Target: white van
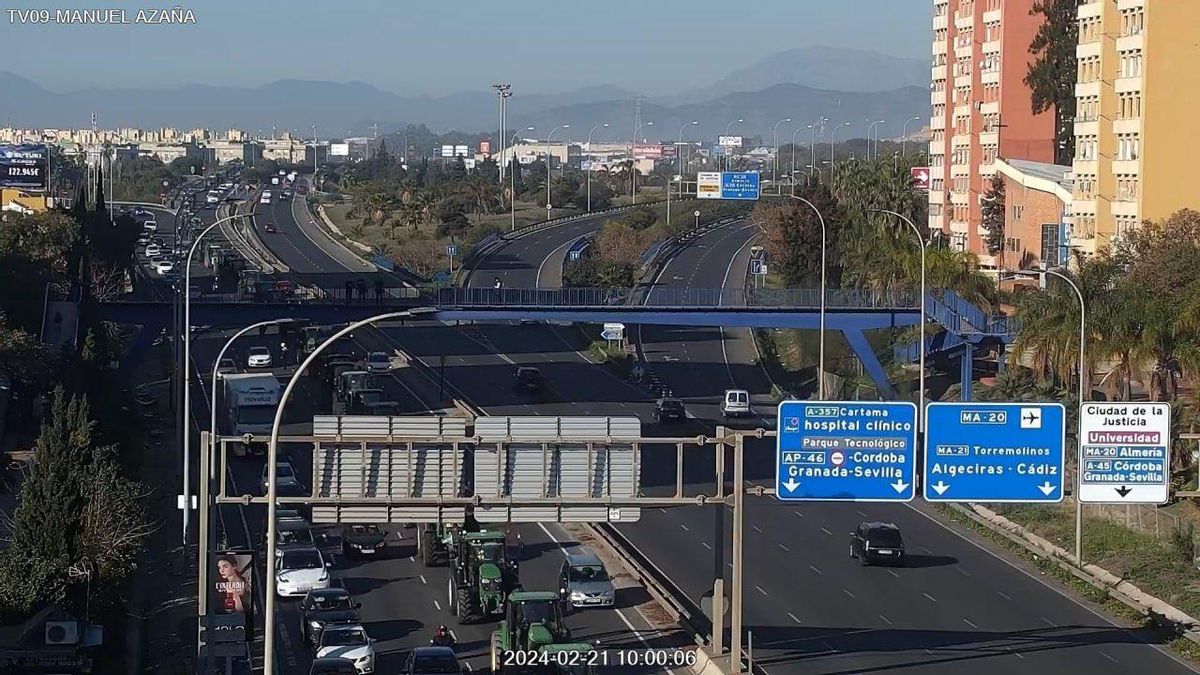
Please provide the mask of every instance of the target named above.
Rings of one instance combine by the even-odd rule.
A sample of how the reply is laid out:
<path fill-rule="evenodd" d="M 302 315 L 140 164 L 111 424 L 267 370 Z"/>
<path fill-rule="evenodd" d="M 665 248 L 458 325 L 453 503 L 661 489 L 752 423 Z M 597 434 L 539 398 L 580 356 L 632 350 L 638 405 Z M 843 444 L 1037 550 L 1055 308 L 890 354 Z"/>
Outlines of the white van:
<path fill-rule="evenodd" d="M 260 204 L 267 205 L 271 204 L 271 199 L 272 195 L 268 190 L 262 193 L 260 200 Z"/>
<path fill-rule="evenodd" d="M 143 222 L 143 227 L 145 231 L 156 232 L 158 228 L 158 224 L 156 220 L 151 219 Z"/>
<path fill-rule="evenodd" d="M 748 417 L 753 414 L 750 404 L 750 396 L 747 390 L 741 389 L 731 389 L 725 390 L 721 405 L 721 411 L 722 417 L 726 419 L 736 417 Z"/>

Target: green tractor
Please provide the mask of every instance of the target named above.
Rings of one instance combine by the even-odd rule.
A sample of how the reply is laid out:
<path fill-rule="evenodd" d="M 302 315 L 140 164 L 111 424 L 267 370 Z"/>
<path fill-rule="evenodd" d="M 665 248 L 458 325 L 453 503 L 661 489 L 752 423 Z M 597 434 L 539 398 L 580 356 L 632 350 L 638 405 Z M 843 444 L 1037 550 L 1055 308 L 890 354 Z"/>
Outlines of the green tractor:
<path fill-rule="evenodd" d="M 518 563 L 509 557 L 506 538 L 503 532 L 482 530 L 478 532 L 459 532 L 448 545 L 450 570 L 449 579 L 449 606 L 462 625 L 503 613 L 505 598 L 519 586 Z"/>
<path fill-rule="evenodd" d="M 508 596 L 504 618 L 491 636 L 491 673 L 565 673 L 581 675 L 595 673 L 595 667 L 587 665 L 588 657 L 575 657 L 574 654 L 594 651 L 594 646 L 585 642 L 573 642 L 570 631 L 564 623 L 559 595 L 552 591 L 515 591 Z M 546 655 L 539 663 L 530 663 L 529 655 L 534 653 Z M 511 659 L 506 655 L 525 654 L 523 659 Z"/>

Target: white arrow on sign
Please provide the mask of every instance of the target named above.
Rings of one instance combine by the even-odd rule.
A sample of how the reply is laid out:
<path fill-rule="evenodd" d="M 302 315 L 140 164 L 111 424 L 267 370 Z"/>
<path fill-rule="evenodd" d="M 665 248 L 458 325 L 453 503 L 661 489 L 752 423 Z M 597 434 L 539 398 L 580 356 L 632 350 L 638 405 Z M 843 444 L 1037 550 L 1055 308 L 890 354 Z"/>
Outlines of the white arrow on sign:
<path fill-rule="evenodd" d="M 905 483 L 899 478 L 895 483 L 889 484 L 894 488 L 898 494 L 904 492 L 910 485 Z"/>
<path fill-rule="evenodd" d="M 800 485 L 794 478 L 789 478 L 788 481 L 784 482 L 782 486 L 786 487 L 789 492 L 795 492 Z"/>
<path fill-rule="evenodd" d="M 939 482 L 930 486 L 939 496 L 943 494 L 950 486 L 943 481 L 939 480 Z"/>
<path fill-rule="evenodd" d="M 1049 483 L 1048 479 L 1043 485 L 1037 486 L 1043 493 L 1045 496 L 1049 496 L 1058 487 Z"/>
<path fill-rule="evenodd" d="M 924 171 L 920 171 L 917 175 L 917 177 L 920 183 L 925 184 L 928 182 L 929 176 L 928 172 Z"/>

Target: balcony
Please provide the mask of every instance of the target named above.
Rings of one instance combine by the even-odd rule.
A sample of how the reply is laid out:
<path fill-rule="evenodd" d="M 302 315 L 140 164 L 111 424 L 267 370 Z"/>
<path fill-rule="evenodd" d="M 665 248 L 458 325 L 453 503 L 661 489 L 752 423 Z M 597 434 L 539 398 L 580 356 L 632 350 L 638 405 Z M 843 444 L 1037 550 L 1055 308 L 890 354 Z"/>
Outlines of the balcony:
<path fill-rule="evenodd" d="M 983 22 L 985 25 L 994 24 L 1000 24 L 1002 16 L 1000 9 L 986 10 L 983 15 Z"/>
<path fill-rule="evenodd" d="M 959 59 L 964 58 L 973 59 L 975 54 L 974 51 L 974 42 L 970 41 L 960 45 L 956 44 L 954 58 Z"/>
<path fill-rule="evenodd" d="M 1096 202 L 1094 197 L 1077 196 L 1072 199 L 1072 212 L 1077 218 L 1081 216 L 1095 216 L 1096 212 Z"/>
<path fill-rule="evenodd" d="M 964 235 L 969 234 L 970 228 L 970 223 L 963 221 L 950 221 L 950 229 L 953 234 L 962 234 Z"/>
<path fill-rule="evenodd" d="M 1097 56 L 1102 56 L 1103 44 L 1100 38 L 1086 42 L 1080 42 L 1076 48 L 1076 55 L 1078 59 Z"/>
<path fill-rule="evenodd" d="M 1102 16 L 1104 8 L 1102 2 L 1097 1 L 1084 4 L 1078 6 L 1077 13 L 1077 19 L 1081 21 L 1083 20 Z"/>
<path fill-rule="evenodd" d="M 983 146 L 994 146 L 998 145 L 999 139 L 999 130 L 993 130 L 991 131 L 982 131 L 979 135 L 979 143 Z"/>
<path fill-rule="evenodd" d="M 1074 136 L 1099 136 L 1099 120 L 1081 121 L 1077 120 L 1074 125 Z"/>
<path fill-rule="evenodd" d="M 929 168 L 930 181 L 944 178 L 945 172 L 945 166 L 933 166 Z"/>
<path fill-rule="evenodd" d="M 943 191 L 939 190 L 930 190 L 928 193 L 928 200 L 930 204 L 944 204 L 944 196 Z"/>
<path fill-rule="evenodd" d="M 933 28 L 935 31 L 949 28 L 948 27 L 948 15 L 944 14 L 942 15 L 933 17 Z"/>
<path fill-rule="evenodd" d="M 990 102 L 982 102 L 980 108 L 980 113 L 985 115 L 990 114 L 999 113 L 1000 105 L 998 101 L 992 101 Z"/>
<path fill-rule="evenodd" d="M 1093 81 L 1078 83 L 1075 86 L 1075 94 L 1076 98 L 1089 97 L 1099 97 L 1100 95 L 1103 83 L 1098 79 Z"/>
<path fill-rule="evenodd" d="M 946 94 L 944 90 L 942 91 L 933 91 L 931 94 L 931 105 L 938 105 L 945 104 L 946 100 Z"/>
<path fill-rule="evenodd" d="M 1117 7 L 1118 11 L 1124 11 L 1139 8 L 1144 8 L 1145 4 L 1145 0 L 1117 0 Z"/>
<path fill-rule="evenodd" d="M 1136 199 L 1120 199 L 1112 201 L 1110 207 L 1112 216 L 1123 216 L 1132 217 L 1136 219 L 1138 215 L 1138 204 Z"/>
<path fill-rule="evenodd" d="M 1000 84 L 1000 70 L 992 70 L 981 73 L 981 83 L 985 85 L 992 84 Z"/>
<path fill-rule="evenodd" d="M 971 87 L 973 83 L 972 76 L 970 73 L 967 74 L 955 76 L 953 83 L 954 88 Z"/>
<path fill-rule="evenodd" d="M 931 117 L 930 124 L 931 130 L 944 130 L 946 126 L 946 120 L 944 115 L 939 115 Z"/>
<path fill-rule="evenodd" d="M 945 80 L 948 75 L 947 65 L 945 64 L 931 66 L 931 81 L 941 80 Z"/>
<path fill-rule="evenodd" d="M 968 192 L 950 192 L 950 201 L 952 205 L 961 206 L 968 205 L 970 200 L 970 196 Z"/>
<path fill-rule="evenodd" d="M 956 15 L 954 24 L 957 31 L 961 31 L 973 28 L 974 24 L 974 14 L 967 14 L 965 15 Z"/>
<path fill-rule="evenodd" d="M 999 53 L 1001 50 L 1001 42 L 998 40 L 991 40 L 983 43 L 982 47 L 982 51 L 984 54 Z"/>
<path fill-rule="evenodd" d="M 1140 160 L 1112 160 L 1112 174 L 1140 175 Z"/>
<path fill-rule="evenodd" d="M 1141 130 L 1141 118 L 1131 118 L 1129 119 L 1122 119 L 1114 120 L 1112 124 L 1112 134 L 1118 134 L 1139 133 Z"/>
<path fill-rule="evenodd" d="M 967 116 L 971 115 L 971 104 L 962 104 L 954 106 L 953 111 L 952 111 L 955 118 Z"/>
<path fill-rule="evenodd" d="M 1131 35 L 1121 36 L 1117 38 L 1115 48 L 1118 53 L 1130 50 L 1139 50 L 1144 49 L 1144 32 Z"/>
<path fill-rule="evenodd" d="M 937 56 L 937 55 L 946 54 L 948 50 L 947 47 L 947 42 L 944 40 L 937 40 L 935 39 L 932 44 L 932 55 Z"/>
<path fill-rule="evenodd" d="M 1114 92 L 1118 94 L 1129 93 L 1133 93 L 1142 91 L 1144 82 L 1141 76 L 1123 77 L 1117 78 L 1114 82 Z"/>

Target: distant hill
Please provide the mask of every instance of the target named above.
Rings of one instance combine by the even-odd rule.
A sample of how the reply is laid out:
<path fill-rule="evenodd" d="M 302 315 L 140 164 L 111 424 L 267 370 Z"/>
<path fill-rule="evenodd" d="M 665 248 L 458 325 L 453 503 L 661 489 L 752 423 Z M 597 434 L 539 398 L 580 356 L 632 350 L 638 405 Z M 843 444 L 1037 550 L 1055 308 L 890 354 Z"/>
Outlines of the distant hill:
<path fill-rule="evenodd" d="M 282 80 L 251 88 L 190 84 L 168 89 L 98 88 L 60 93 L 50 91 L 13 73 L 0 71 L 0 124 L 22 127 L 86 127 L 94 111 L 101 127 L 241 128 L 251 132 L 294 129 L 302 136 L 308 136 L 314 123 L 322 137 L 364 133 L 372 122 L 384 133 L 409 123 L 427 125 L 431 130 L 476 132 L 496 129 L 497 101 L 493 91 L 464 92 L 442 97 L 401 96 L 362 82 Z M 674 139 L 680 126 L 695 118 L 700 124 L 687 130 L 688 138 L 715 138 L 731 119 L 743 118 L 745 123 L 735 126 L 736 134 L 768 136 L 775 121 L 791 116 L 801 127 L 822 116 L 855 124 L 850 134 L 865 134 L 865 118 L 890 120 L 880 135 L 899 135 L 902 120 L 930 114 L 927 85 L 864 93 L 786 83 L 755 88 L 749 80 L 746 85 L 705 99 L 673 103 L 649 99 L 643 104 L 643 120 L 655 123 L 642 128 L 645 138 Z M 633 132 L 633 92 L 605 84 L 554 94 L 518 94 L 509 101 L 509 129 L 533 125 L 539 134 L 561 124 L 571 124 L 571 132 L 557 137 L 581 139 L 592 125 L 608 122 L 611 128 L 597 131 L 596 138 L 629 138 Z M 790 134 L 793 125 L 780 128 Z"/>
<path fill-rule="evenodd" d="M 752 91 L 766 89 L 778 84 L 796 84 L 817 89 L 847 92 L 882 92 L 904 87 L 928 87 L 930 63 L 924 59 L 911 59 L 889 56 L 866 50 L 815 46 L 794 49 L 773 54 L 747 66 L 734 71 L 711 85 L 687 91 L 675 96 L 664 97 L 658 102 L 673 105 L 709 100 L 736 91 Z"/>
<path fill-rule="evenodd" d="M 866 119 L 890 121 L 879 127 L 880 137 L 899 136 L 904 121 L 915 116 L 929 117 L 929 87 L 906 87 L 883 92 L 863 93 L 824 90 L 793 84 L 780 84 L 756 91 L 736 91 L 711 100 L 672 106 L 647 102 L 643 104 L 643 120 L 655 122 L 652 127 L 643 126 L 644 137 L 669 140 L 677 137 L 680 127 L 696 119 L 700 124 L 685 128 L 685 139 L 714 139 L 724 132 L 729 122 L 740 118 L 745 122 L 731 126 L 731 133 L 748 136 L 759 135 L 769 144 L 773 125 L 780 120 L 791 117 L 794 123 L 780 125 L 780 144 L 790 142 L 792 131 L 825 117 L 837 123 L 851 122 L 853 127 L 838 134 L 841 139 L 866 135 Z M 614 123 L 610 128 L 596 134 L 595 138 L 629 138 L 632 134 L 632 100 L 598 102 L 550 109 L 533 114 L 512 117 L 512 128 L 532 125 L 542 131 L 567 122 L 572 125 L 571 138 L 581 139 L 593 125 L 609 121 Z M 803 132 L 796 137 L 798 142 L 809 137 L 809 132 Z"/>

